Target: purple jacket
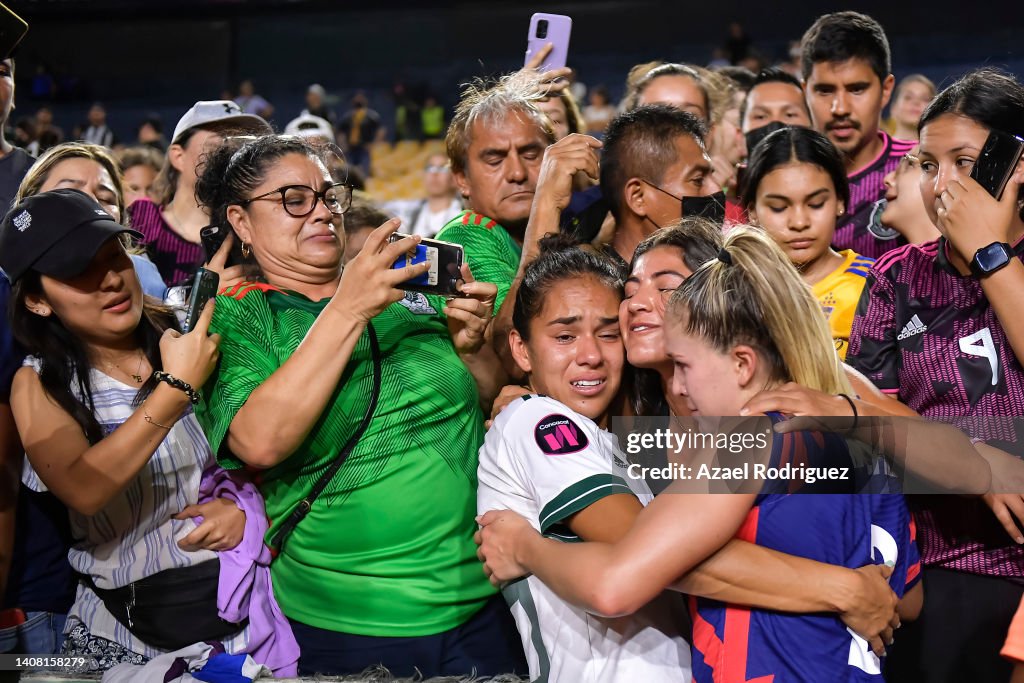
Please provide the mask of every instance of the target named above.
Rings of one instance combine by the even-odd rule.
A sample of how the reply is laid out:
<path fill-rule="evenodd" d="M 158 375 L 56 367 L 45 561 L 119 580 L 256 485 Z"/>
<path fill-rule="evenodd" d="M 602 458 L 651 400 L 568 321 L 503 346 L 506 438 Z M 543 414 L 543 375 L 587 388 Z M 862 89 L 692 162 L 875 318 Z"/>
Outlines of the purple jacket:
<path fill-rule="evenodd" d="M 276 677 L 296 677 L 299 648 L 289 624 L 272 593 L 270 573 L 271 553 L 262 541 L 269 527 L 263 501 L 254 484 L 244 479 L 243 475 L 214 466 L 204 472 L 199 491 L 199 503 L 205 503 L 216 498 L 227 498 L 235 501 L 246 517 L 243 539 L 238 546 L 231 550 L 219 552 L 220 572 L 217 604 L 221 618 L 234 624 L 249 619 L 249 640 L 246 652 L 251 655 L 254 661 L 271 669 Z"/>

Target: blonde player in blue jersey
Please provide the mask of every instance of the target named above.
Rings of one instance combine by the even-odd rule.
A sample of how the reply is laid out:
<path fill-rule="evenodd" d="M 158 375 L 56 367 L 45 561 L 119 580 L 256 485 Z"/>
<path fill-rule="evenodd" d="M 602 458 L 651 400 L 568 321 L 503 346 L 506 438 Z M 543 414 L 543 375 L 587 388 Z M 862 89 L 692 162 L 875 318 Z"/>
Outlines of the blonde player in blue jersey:
<path fill-rule="evenodd" d="M 837 351 L 844 360 L 857 304 L 865 284 L 865 278 L 874 261 L 849 249 L 838 252 L 831 247 L 838 218 L 842 217 L 849 202 L 849 191 L 842 158 L 828 138 L 810 128 L 790 127 L 771 133 L 757 146 L 749 161 L 742 194 L 751 222 L 762 227 L 778 244 L 812 290 L 828 320 Z"/>

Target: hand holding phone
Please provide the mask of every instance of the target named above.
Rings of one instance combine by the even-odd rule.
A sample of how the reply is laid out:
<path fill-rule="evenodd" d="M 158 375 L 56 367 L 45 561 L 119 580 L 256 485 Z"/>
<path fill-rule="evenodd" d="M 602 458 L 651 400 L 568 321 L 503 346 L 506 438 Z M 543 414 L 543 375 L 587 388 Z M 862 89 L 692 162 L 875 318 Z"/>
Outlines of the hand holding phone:
<path fill-rule="evenodd" d="M 532 67 L 542 72 L 565 67 L 567 63 L 569 43 L 571 34 L 572 20 L 570 16 L 544 13 L 534 13 L 531 18 L 528 40 L 528 44 L 524 64 L 527 68 Z M 552 47 L 546 57 L 538 64 L 531 63 L 539 52 L 545 48 L 550 43 Z"/>
<path fill-rule="evenodd" d="M 459 296 L 457 286 L 461 276 L 461 268 L 464 258 L 464 251 L 462 245 L 429 239 L 422 239 L 413 252 L 404 254 L 394 261 L 391 268 L 398 269 L 426 262 L 430 266 L 428 271 L 422 275 L 410 279 L 399 285 L 400 288 L 411 291 L 448 296 Z M 395 232 L 389 239 L 390 244 L 411 236 Z"/>
<path fill-rule="evenodd" d="M 191 291 L 183 332 L 187 333 L 194 328 L 207 302 L 216 295 L 219 284 L 219 277 L 217 273 L 200 267 L 196 274 Z"/>
<path fill-rule="evenodd" d="M 1024 139 L 1005 132 L 993 129 L 990 133 L 972 169 L 970 177 L 979 183 L 990 195 L 999 200 L 1009 179 L 1013 174 L 1024 151 Z"/>

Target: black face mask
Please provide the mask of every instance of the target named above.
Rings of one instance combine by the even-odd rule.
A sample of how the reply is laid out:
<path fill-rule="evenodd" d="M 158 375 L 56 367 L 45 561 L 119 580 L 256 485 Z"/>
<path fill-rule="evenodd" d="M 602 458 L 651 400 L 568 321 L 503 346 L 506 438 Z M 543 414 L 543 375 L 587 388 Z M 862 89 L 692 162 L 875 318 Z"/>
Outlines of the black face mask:
<path fill-rule="evenodd" d="M 746 133 L 745 136 L 748 158 L 752 157 L 755 147 L 773 132 L 790 127 L 788 124 L 776 121 L 772 121 L 764 126 L 752 130 Z"/>
<path fill-rule="evenodd" d="M 720 191 L 711 195 L 705 196 L 684 196 L 681 200 L 683 217 L 698 216 L 708 219 L 719 226 L 723 226 L 726 218 L 726 197 L 724 191 Z"/>
<path fill-rule="evenodd" d="M 725 206 L 726 198 L 724 191 L 720 191 L 711 195 L 703 196 L 687 196 L 679 197 L 646 180 L 640 179 L 651 187 L 681 202 L 681 217 L 698 216 L 705 218 L 720 226 L 724 225 L 726 214 Z M 647 220 L 651 220 L 648 216 Z"/>

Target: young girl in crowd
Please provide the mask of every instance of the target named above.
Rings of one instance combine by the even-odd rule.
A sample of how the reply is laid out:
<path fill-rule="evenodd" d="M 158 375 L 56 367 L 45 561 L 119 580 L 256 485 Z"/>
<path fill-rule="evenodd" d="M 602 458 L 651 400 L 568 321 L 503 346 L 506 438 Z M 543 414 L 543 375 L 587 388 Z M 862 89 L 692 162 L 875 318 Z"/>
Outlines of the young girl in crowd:
<path fill-rule="evenodd" d="M 938 239 L 940 234 L 930 217 L 921 194 L 920 187 L 922 172 L 919 156 L 920 148 L 916 146 L 907 153 L 894 170 L 885 176 L 884 181 L 886 192 L 880 216 L 881 224 L 898 232 L 911 244 L 922 244 Z"/>
<path fill-rule="evenodd" d="M 21 651 L 33 654 L 54 653 L 62 642 L 64 621 L 75 594 L 75 581 L 67 557 L 71 542 L 67 510 L 49 491 L 34 491 L 22 485 L 18 494 L 14 536 L 16 561 L 13 565 L 3 606 L 22 609 L 32 617 L 18 627 Z M 44 191 L 60 188 L 78 189 L 93 198 L 119 223 L 125 216 L 121 181 L 116 163 L 106 148 L 85 143 L 63 143 L 50 149 L 40 157 L 25 176 L 15 196 L 15 203 Z M 131 258 L 144 292 L 160 300 L 166 287 L 154 265 L 141 255 L 133 253 Z M 51 625 L 52 639 L 40 640 L 28 634 L 44 632 L 38 627 L 43 619 Z M 19 463 L 14 469 L 20 477 L 22 456 L 19 448 Z M 11 359 L 20 366 L 22 358 Z M 7 633 L 12 639 L 17 634 Z"/>
<path fill-rule="evenodd" d="M 207 211 L 197 202 L 195 192 L 197 168 L 204 154 L 216 147 L 225 135 L 267 134 L 271 132 L 270 125 L 256 115 L 243 113 L 236 103 L 228 101 L 199 101 L 183 115 L 175 127 L 162 169 L 155 181 L 153 190 L 159 200 L 140 199 L 129 207 L 132 227 L 143 234 L 145 246 L 168 287 L 180 285 L 188 280 L 206 259 L 201 243 L 200 231 L 211 223 Z M 240 269 L 221 273 L 222 284 L 242 278 Z"/>
<path fill-rule="evenodd" d="M 898 496 L 788 495 L 769 489 L 731 495 L 661 495 L 642 511 L 624 537 L 613 543 L 560 543 L 540 537 L 526 521 L 507 511 L 492 511 L 481 517 L 481 552 L 493 581 L 509 580 L 531 572 L 562 598 L 601 614 L 620 615 L 635 611 L 735 536 L 771 548 L 853 569 L 879 558 L 896 567 L 889 583 L 899 596 L 915 584 L 915 559 L 908 516 Z M 851 392 L 834 354 L 826 325 L 817 305 L 777 247 L 758 231 L 739 229 L 729 236 L 719 258 L 705 265 L 684 282 L 669 307 L 667 346 L 675 364 L 675 387 L 686 399 L 692 412 L 705 416 L 737 415 L 746 402 L 763 388 L 793 381 L 830 394 Z M 820 613 L 796 615 L 734 607 L 703 598 L 695 603 L 693 674 L 698 682 L 773 675 L 799 681 L 880 679 L 880 663 L 864 641 L 849 632 L 839 618 Z M 810 465 L 854 466 L 843 441 L 834 437 L 800 432 L 771 438 L 769 461 L 777 466 L 800 450 Z M 853 480 L 824 482 L 826 489 L 855 492 Z"/>
<path fill-rule="evenodd" d="M 1020 313 L 1020 294 L 1024 289 L 1022 194 L 1024 171 L 1018 162 L 998 201 L 969 176 L 990 134 L 1024 135 L 1024 89 L 1012 76 L 987 68 L 968 74 L 942 92 L 927 108 L 920 122 L 920 191 L 928 214 L 942 236 L 936 242 L 902 247 L 879 260 L 868 277 L 868 287 L 854 323 L 848 360 L 877 385 L 928 419 L 952 420 L 978 441 L 977 449 L 992 466 L 993 490 L 980 498 L 946 497 L 914 500 L 929 593 L 941 598 L 928 601 L 919 625 L 902 633 L 890 664 L 894 681 L 1007 680 L 1011 666 L 999 657 L 999 648 L 1024 589 L 1024 502 L 1019 487 L 1007 489 L 1005 483 L 1021 462 L 1005 452 L 1020 454 L 1021 448 L 1012 417 L 1024 414 L 1024 325 Z"/>
<path fill-rule="evenodd" d="M 11 405 L 31 468 L 26 479 L 38 490 L 40 481 L 69 508 L 75 545 L 70 554 L 71 566 L 84 577 L 68 617 L 64 653 L 95 657 L 101 670 L 122 662 L 138 663 L 173 646 L 164 639 L 224 639 L 229 651 L 241 650 L 247 640 L 240 624 L 221 621 L 217 612 L 218 552 L 238 544 L 246 518 L 232 501 L 221 499 L 196 507 L 202 472 L 214 459 L 190 408 L 189 398 L 207 377 L 217 359 L 217 338 L 205 335 L 213 310 L 206 310 L 194 333 L 179 335 L 173 314 L 143 299 L 140 284 L 120 236 L 129 232 L 87 195 L 74 189 L 59 189 L 29 197 L 14 208 L 0 228 L 0 264 L 12 282 L 11 324 L 14 335 L 31 356 L 14 378 Z M 201 526 L 189 519 L 197 514 L 206 517 Z"/>
<path fill-rule="evenodd" d="M 835 346 L 841 360 L 845 357 L 855 310 L 865 283 L 864 278 L 874 261 L 849 250 L 836 252 L 831 246 L 837 219 L 843 215 L 849 200 L 847 177 L 841 155 L 825 136 L 809 128 L 789 127 L 770 134 L 757 146 L 749 161 L 742 193 L 751 222 L 760 226 L 775 240 L 812 290 L 828 320 Z"/>

